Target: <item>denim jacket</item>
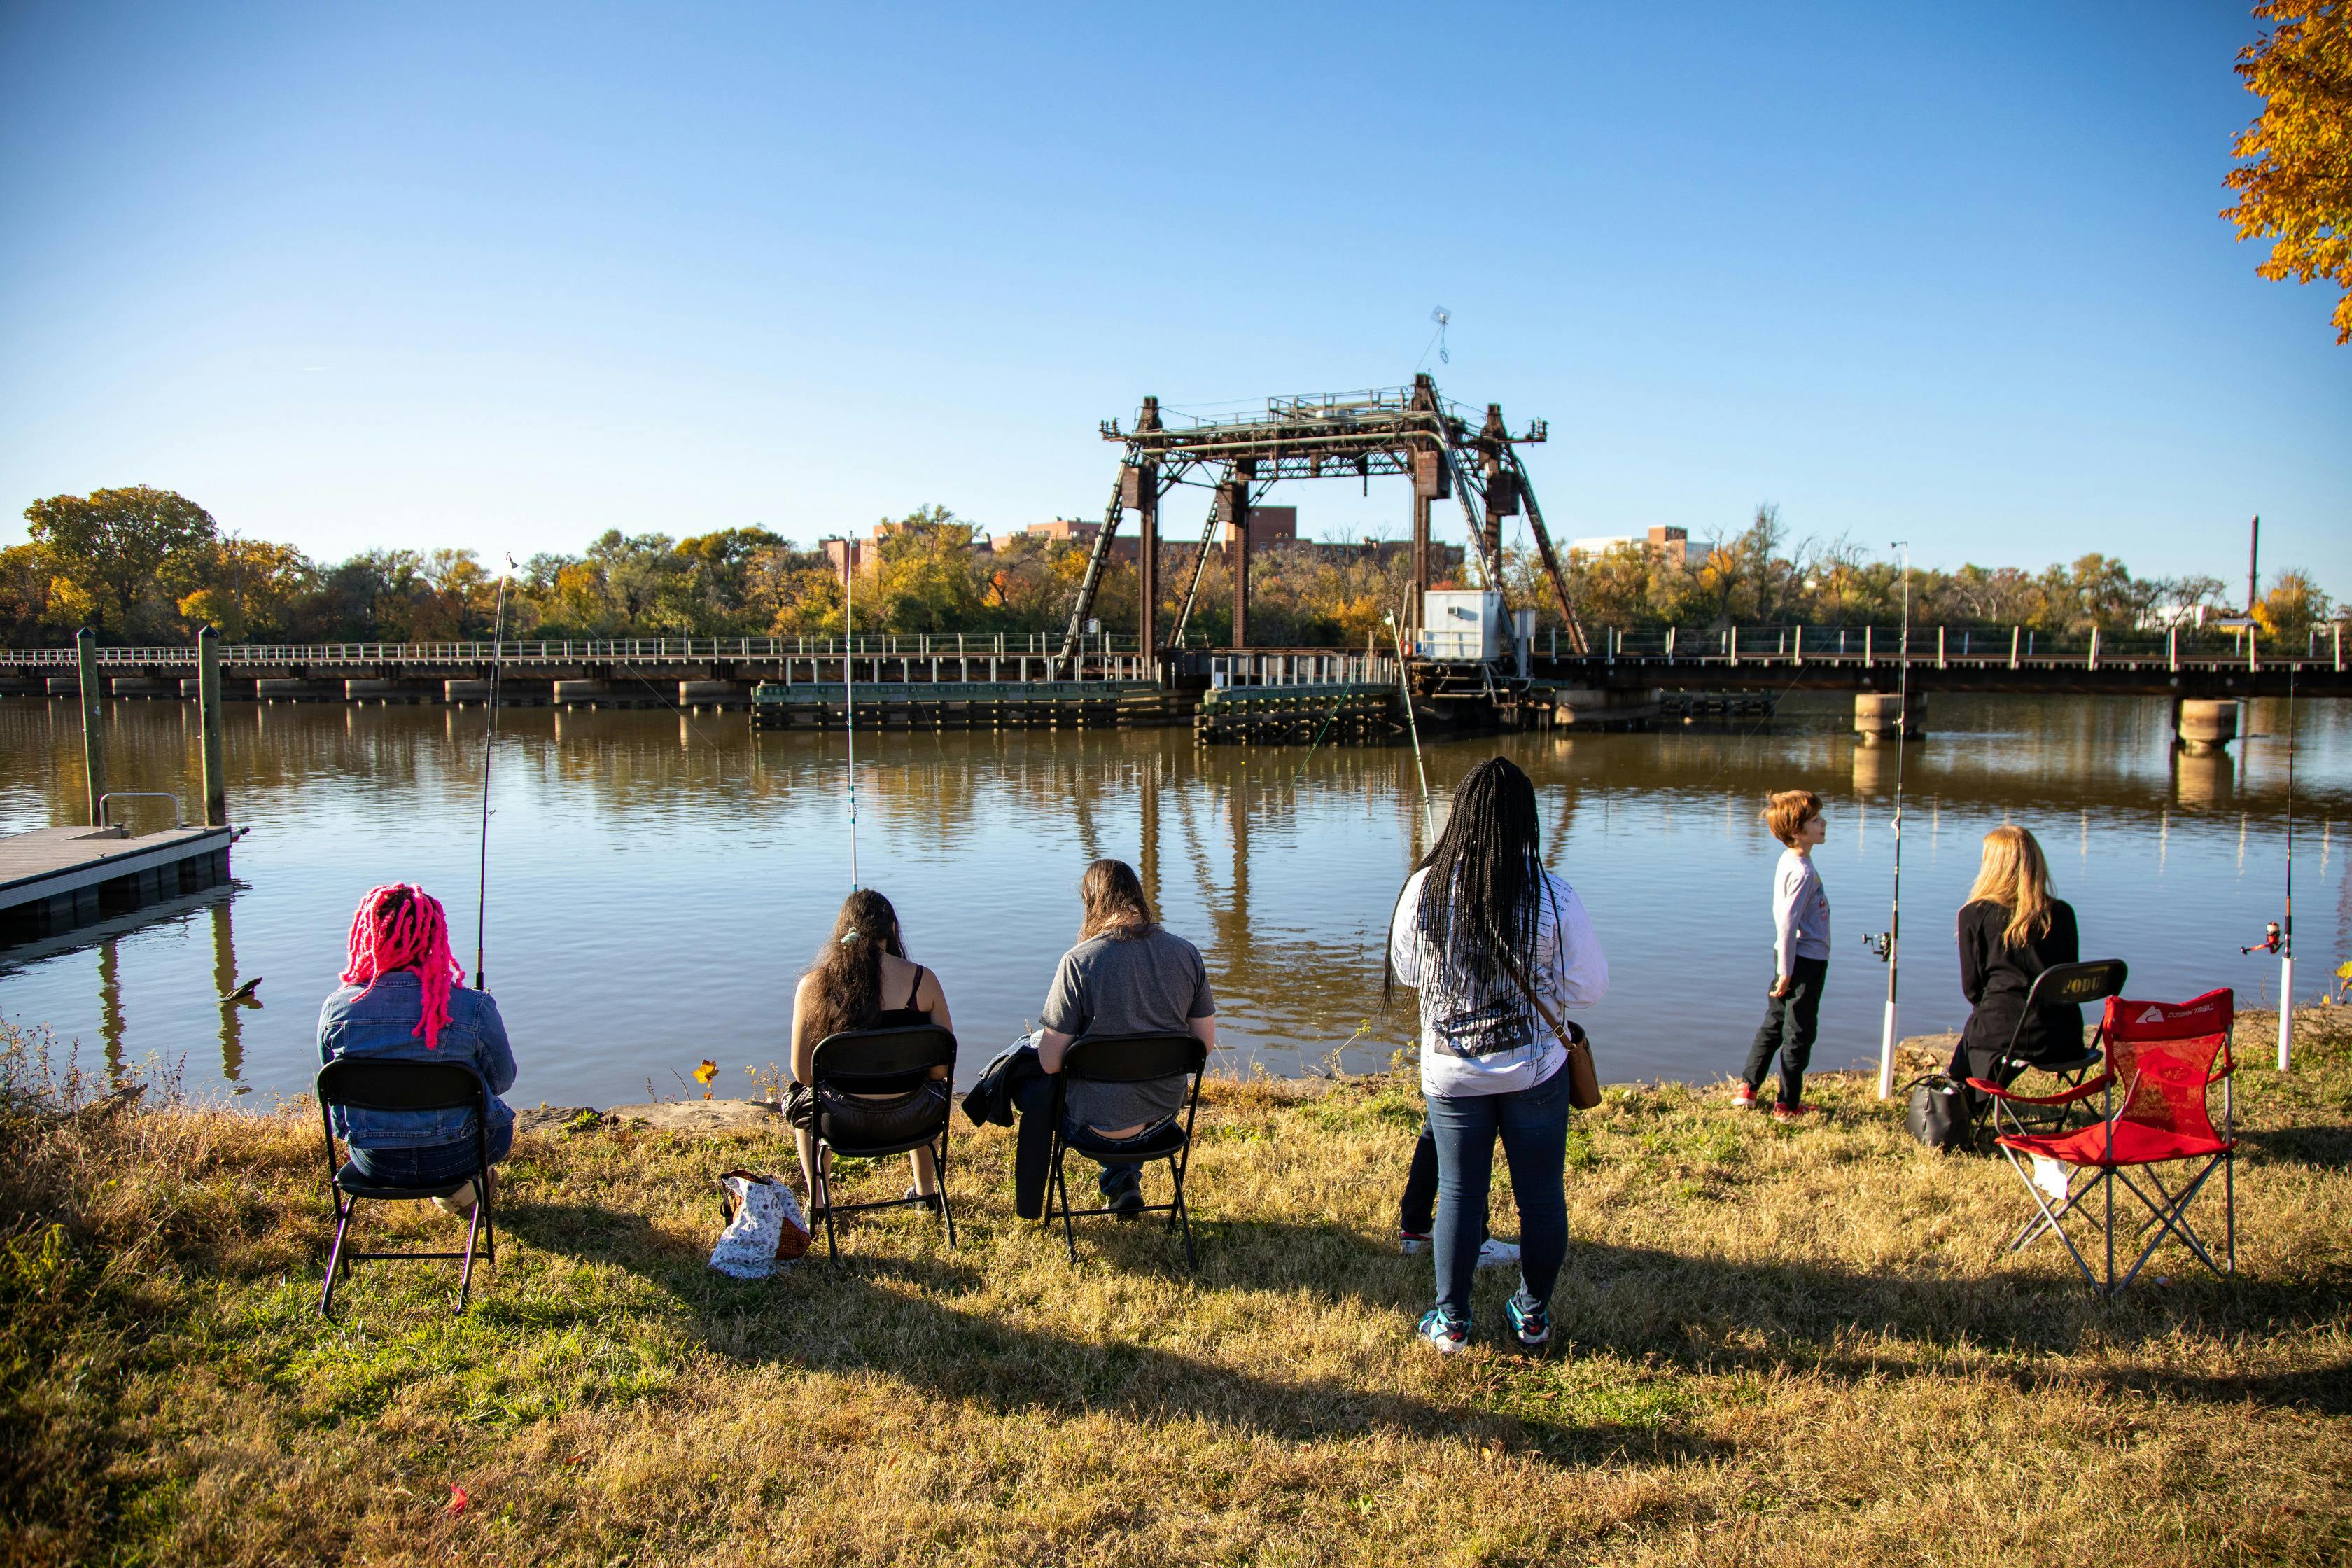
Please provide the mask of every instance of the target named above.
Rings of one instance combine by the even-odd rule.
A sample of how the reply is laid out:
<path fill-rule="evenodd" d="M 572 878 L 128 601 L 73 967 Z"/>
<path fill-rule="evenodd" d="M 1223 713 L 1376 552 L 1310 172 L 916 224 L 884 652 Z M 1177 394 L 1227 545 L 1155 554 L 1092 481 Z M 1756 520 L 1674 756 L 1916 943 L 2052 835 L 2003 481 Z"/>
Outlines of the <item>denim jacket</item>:
<path fill-rule="evenodd" d="M 490 1111 L 493 1131 L 511 1124 L 514 1113 L 498 1096 L 512 1086 L 518 1072 L 503 1023 L 495 1003 L 487 993 L 453 986 L 449 998 L 450 1019 L 440 1034 L 437 1048 L 428 1050 L 425 1038 L 413 1035 L 422 1012 L 421 978 L 408 970 L 380 976 L 369 989 L 345 984 L 327 998 L 320 1017 L 319 1038 L 321 1064 L 347 1056 L 459 1063 L 480 1072 L 491 1092 Z M 380 1111 L 338 1109 L 333 1112 L 335 1131 L 354 1147 L 378 1149 L 428 1148 L 472 1138 L 474 1130 L 470 1111 Z"/>

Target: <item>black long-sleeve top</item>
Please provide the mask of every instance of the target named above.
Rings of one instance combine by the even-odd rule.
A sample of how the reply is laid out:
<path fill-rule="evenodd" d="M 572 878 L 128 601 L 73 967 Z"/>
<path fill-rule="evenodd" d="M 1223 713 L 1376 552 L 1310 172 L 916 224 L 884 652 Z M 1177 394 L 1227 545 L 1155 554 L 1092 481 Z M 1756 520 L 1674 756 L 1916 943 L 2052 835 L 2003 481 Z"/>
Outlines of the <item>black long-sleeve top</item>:
<path fill-rule="evenodd" d="M 2083 1045 L 2083 1021 L 2080 1005 L 2042 1006 L 2018 1028 L 2032 981 L 2047 967 L 2079 962 L 2079 939 L 2074 911 L 2064 900 L 2053 900 L 2048 931 L 2014 949 L 2005 944 L 2004 932 L 2011 915 L 2008 907 L 1986 899 L 1965 904 L 1958 915 L 1957 932 L 1963 992 L 1974 1008 L 1962 1032 L 1962 1047 L 1974 1051 L 2005 1052 L 2016 1030 L 2017 1055 L 2025 1058 L 2078 1056 Z"/>

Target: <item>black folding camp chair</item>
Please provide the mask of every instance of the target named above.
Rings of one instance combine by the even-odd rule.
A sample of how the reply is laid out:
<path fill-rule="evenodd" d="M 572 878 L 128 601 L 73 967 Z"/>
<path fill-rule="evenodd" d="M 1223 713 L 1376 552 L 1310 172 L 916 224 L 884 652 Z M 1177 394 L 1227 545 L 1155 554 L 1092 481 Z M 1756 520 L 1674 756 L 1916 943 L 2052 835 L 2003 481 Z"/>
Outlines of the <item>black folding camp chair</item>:
<path fill-rule="evenodd" d="M 471 1271 L 478 1238 L 487 1260 L 495 1263 L 492 1169 L 488 1155 L 489 1089 L 471 1067 L 455 1063 L 343 1057 L 325 1064 L 315 1077 L 314 1089 L 321 1111 L 331 1202 L 336 1226 L 320 1300 L 321 1313 L 330 1316 L 338 1275 L 347 1279 L 353 1260 L 463 1259 L 457 1310 L 462 1312 L 468 1304 Z M 332 1112 L 338 1108 L 382 1111 L 434 1111 L 462 1109 L 472 1112 L 477 1157 L 475 1169 L 446 1181 L 421 1185 L 387 1184 L 362 1175 L 349 1161 L 338 1162 Z M 346 1251 L 347 1234 L 360 1201 L 419 1201 L 452 1195 L 472 1182 L 475 1194 L 464 1251 Z"/>
<path fill-rule="evenodd" d="M 1168 1213 L 1171 1226 L 1181 1229 L 1189 1267 L 1198 1266 L 1184 1189 L 1193 1122 L 1208 1047 L 1191 1034 L 1138 1034 L 1081 1037 L 1069 1045 L 1055 1079 L 1051 1109 L 1053 1134 L 1048 1199 L 1042 1219 L 1047 1225 L 1057 1215 L 1063 1219 L 1070 1261 L 1076 1263 L 1074 1218 L 1111 1214 Z M 1180 1076 L 1191 1078 L 1181 1123 L 1173 1121 L 1141 1143 L 1113 1148 L 1083 1135 L 1074 1140 L 1065 1136 L 1064 1105 L 1070 1082 L 1139 1083 Z M 1070 1205 L 1065 1179 L 1064 1160 L 1072 1149 L 1101 1165 L 1168 1162 L 1172 1172 L 1174 1191 L 1171 1203 L 1120 1210 L 1106 1206 L 1076 1211 Z"/>
<path fill-rule="evenodd" d="M 2055 1077 L 2065 1091 L 2077 1088 L 2105 1060 L 2104 1015 L 2088 1045 L 2078 1051 L 2042 1058 L 2020 1053 L 2017 1039 L 2040 1007 L 2097 1004 L 2122 994 L 2129 971 L 2125 961 L 2110 959 L 2050 966 L 2034 978 L 2009 1044 L 1994 1063 L 1993 1079 L 2006 1087 L 2030 1070 Z M 1995 1133 L 2058 1130 L 2067 1125 L 2072 1106 L 2020 1112 L 2024 1100 L 2006 1100 L 1995 1103 Z"/>
<path fill-rule="evenodd" d="M 884 1139 L 863 1135 L 849 1123 L 849 1113 L 837 1117 L 823 1109 L 828 1096 L 902 1095 L 926 1089 L 929 1084 L 951 1082 L 958 1044 L 950 1031 L 935 1025 L 923 1025 L 841 1032 L 824 1037 L 814 1048 L 812 1077 L 819 1108 L 814 1131 L 818 1145 L 814 1183 L 816 1205 L 825 1224 L 829 1261 L 838 1262 L 835 1215 L 905 1206 L 931 1206 L 932 1199 L 918 1195 L 845 1205 L 835 1202 L 825 1152 L 857 1158 L 885 1157 L 930 1148 L 940 1184 L 936 1205 L 950 1247 L 957 1238 L 948 1192 L 951 1096 L 939 1093 L 937 1114 Z M 934 1069 L 945 1068 L 945 1078 L 935 1079 Z"/>

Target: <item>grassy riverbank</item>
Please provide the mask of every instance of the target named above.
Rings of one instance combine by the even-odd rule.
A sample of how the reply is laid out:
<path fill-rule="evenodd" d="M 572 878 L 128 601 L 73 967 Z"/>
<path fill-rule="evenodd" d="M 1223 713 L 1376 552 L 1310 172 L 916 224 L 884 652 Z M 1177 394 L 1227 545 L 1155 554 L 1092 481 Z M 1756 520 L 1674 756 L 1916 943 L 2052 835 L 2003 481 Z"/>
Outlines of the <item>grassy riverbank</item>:
<path fill-rule="evenodd" d="M 2055 1247 L 1996 1258 L 2024 1200 L 2005 1166 L 1921 1152 L 1859 1079 L 1821 1079 L 1822 1124 L 1790 1131 L 1685 1087 L 1620 1089 L 1573 1127 L 1569 1191 L 1574 1246 L 1555 1310 L 1563 1345 L 1533 1358 L 1499 1338 L 1506 1278 L 1485 1279 L 1476 1352 L 1443 1360 L 1407 1337 L 1431 1288 L 1428 1263 L 1394 1255 L 1392 1203 L 1419 1114 L 1410 1081 L 1358 1079 L 1302 1100 L 1281 1085 L 1217 1085 L 1195 1163 L 1203 1268 L 1192 1277 L 1163 1231 L 1097 1223 L 1076 1267 L 1010 1210 L 1008 1135 L 961 1136 L 963 1247 L 908 1210 L 858 1225 L 852 1268 L 806 1263 L 761 1284 L 710 1274 L 713 1173 L 735 1163 L 786 1168 L 789 1142 L 765 1132 L 693 1137 L 603 1127 L 527 1136 L 510 1163 L 500 1261 L 455 1318 L 445 1266 L 362 1265 L 333 1324 L 315 1312 L 324 1243 L 315 1110 L 268 1117 L 125 1104 L 60 1116 L 15 1095 L 0 1125 L 0 1197 L 9 1216 L 0 1331 L 6 1558 L 20 1563 L 2333 1563 L 2352 1550 L 2352 1027 L 2314 1013 L 2295 1077 L 2242 1076 L 2240 1279 L 2217 1283 L 2169 1251 L 2120 1304 L 2093 1301 Z M 418 1205 L 389 1228 L 442 1238 L 450 1224 Z"/>

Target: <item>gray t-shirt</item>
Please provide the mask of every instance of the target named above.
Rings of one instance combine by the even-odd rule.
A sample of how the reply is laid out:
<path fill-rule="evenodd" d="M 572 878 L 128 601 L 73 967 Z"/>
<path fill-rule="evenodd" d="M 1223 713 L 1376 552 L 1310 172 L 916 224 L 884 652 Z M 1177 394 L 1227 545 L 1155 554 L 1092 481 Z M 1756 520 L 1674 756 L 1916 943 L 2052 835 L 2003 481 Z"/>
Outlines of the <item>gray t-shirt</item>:
<path fill-rule="evenodd" d="M 1215 1014 L 1214 1002 L 1201 954 L 1190 941 L 1156 928 L 1148 935 L 1129 940 L 1108 936 L 1085 941 L 1064 954 L 1040 1013 L 1043 1027 L 1071 1036 L 1190 1032 L 1190 1021 Z M 1066 1102 L 1069 1115 L 1087 1126 L 1112 1129 L 1160 1121 L 1181 1110 L 1188 1080 L 1180 1077 L 1132 1084 L 1069 1084 Z"/>

